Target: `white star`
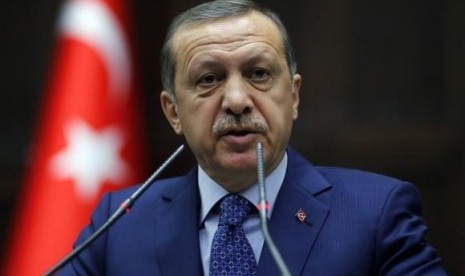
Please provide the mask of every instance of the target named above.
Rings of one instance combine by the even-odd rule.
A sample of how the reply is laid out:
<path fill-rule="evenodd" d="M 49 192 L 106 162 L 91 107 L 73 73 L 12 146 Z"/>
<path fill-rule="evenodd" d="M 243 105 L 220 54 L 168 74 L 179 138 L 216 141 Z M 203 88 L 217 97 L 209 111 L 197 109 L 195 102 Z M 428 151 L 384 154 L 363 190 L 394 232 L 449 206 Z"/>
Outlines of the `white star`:
<path fill-rule="evenodd" d="M 75 183 L 76 192 L 82 199 L 87 200 L 93 199 L 97 194 L 104 181 L 108 180 L 114 183 L 118 183 L 125 174 L 127 170 L 126 165 L 119 155 L 122 144 L 122 134 L 114 127 L 109 127 L 99 131 L 92 129 L 89 125 L 82 121 L 74 121 L 68 125 L 65 131 L 65 135 L 67 142 L 67 146 L 51 158 L 50 164 L 53 174 L 58 178 L 72 178 Z"/>

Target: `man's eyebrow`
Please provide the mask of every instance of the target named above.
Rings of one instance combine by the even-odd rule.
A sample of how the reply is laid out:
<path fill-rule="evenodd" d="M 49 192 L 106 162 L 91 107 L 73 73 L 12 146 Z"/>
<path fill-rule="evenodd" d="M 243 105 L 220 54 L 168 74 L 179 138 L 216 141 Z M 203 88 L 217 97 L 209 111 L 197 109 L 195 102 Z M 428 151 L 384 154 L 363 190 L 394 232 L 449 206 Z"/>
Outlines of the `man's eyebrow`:
<path fill-rule="evenodd" d="M 247 58 L 246 63 L 255 63 L 261 61 L 271 61 L 275 59 L 276 57 L 275 55 L 267 51 L 261 51 L 253 54 L 248 57 Z"/>
<path fill-rule="evenodd" d="M 206 68 L 214 70 L 214 69 L 218 69 L 222 67 L 221 66 L 220 62 L 216 59 L 212 57 L 208 58 L 206 58 L 198 60 L 197 60 L 189 65 L 188 65 L 187 69 L 190 71 L 195 71 Z"/>
<path fill-rule="evenodd" d="M 241 66 L 242 67 L 250 67 L 256 65 L 257 63 L 264 62 L 271 63 L 275 62 L 276 58 L 276 56 L 271 53 L 264 51 L 257 53 L 252 55 L 245 60 Z"/>
<path fill-rule="evenodd" d="M 197 59 L 193 62 L 188 65 L 187 69 L 192 72 L 203 69 L 215 70 L 219 70 L 223 68 L 221 61 L 217 57 L 211 56 L 206 56 L 199 59 Z M 275 54 L 267 51 L 261 51 L 259 52 L 255 52 L 246 56 L 245 60 L 241 62 L 240 67 L 248 67 L 253 66 L 260 62 L 274 62 L 277 58 Z"/>

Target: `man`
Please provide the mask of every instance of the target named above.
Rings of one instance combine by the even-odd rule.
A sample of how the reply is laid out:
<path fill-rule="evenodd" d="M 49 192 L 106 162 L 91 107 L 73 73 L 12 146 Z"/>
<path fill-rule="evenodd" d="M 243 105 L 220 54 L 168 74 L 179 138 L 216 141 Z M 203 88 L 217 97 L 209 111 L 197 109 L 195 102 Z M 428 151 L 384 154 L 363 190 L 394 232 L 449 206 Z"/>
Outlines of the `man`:
<path fill-rule="evenodd" d="M 268 214 L 270 232 L 291 275 L 445 275 L 434 249 L 425 240 L 426 228 L 421 218 L 419 197 L 412 185 L 384 176 L 347 169 L 315 167 L 288 146 L 293 122 L 298 116 L 299 94 L 301 76 L 296 73 L 296 64 L 285 28 L 274 13 L 248 1 L 230 0 L 204 3 L 178 16 L 171 25 L 162 53 L 162 73 L 164 90 L 161 94 L 161 104 L 166 117 L 176 133 L 184 136 L 199 165 L 186 176 L 157 181 L 137 202 L 130 213 L 115 224 L 107 232 L 66 267 L 61 274 L 115 275 L 279 275 L 278 268 L 264 242 L 254 204 L 258 203 L 256 145 L 259 141 L 263 144 L 267 195 L 270 206 Z M 134 189 L 108 194 L 93 214 L 91 223 L 81 234 L 76 244 L 80 243 L 99 227 Z M 233 226 L 229 221 L 240 221 Z"/>

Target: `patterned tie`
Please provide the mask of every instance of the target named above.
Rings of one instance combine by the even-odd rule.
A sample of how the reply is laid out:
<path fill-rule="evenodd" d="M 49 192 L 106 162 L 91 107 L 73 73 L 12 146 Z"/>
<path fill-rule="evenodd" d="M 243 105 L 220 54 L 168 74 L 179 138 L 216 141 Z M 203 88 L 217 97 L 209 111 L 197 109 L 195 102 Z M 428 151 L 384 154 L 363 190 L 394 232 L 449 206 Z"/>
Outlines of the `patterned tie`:
<path fill-rule="evenodd" d="M 210 276 L 225 275 L 254 275 L 257 269 L 257 265 L 253 251 L 245 235 L 242 225 L 248 215 L 251 211 L 253 206 L 248 200 L 240 196 L 234 194 L 230 194 L 222 199 L 220 206 L 220 217 L 218 227 L 213 239 L 210 257 Z"/>

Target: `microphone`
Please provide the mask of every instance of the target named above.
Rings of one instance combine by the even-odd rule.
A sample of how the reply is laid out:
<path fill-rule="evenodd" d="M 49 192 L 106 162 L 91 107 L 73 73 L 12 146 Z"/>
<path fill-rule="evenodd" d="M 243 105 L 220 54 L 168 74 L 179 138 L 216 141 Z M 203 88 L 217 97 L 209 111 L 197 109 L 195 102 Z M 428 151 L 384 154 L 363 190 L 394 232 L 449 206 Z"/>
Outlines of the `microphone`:
<path fill-rule="evenodd" d="M 285 263 L 273 241 L 270 234 L 269 234 L 267 222 L 267 213 L 269 206 L 266 197 L 264 178 L 264 169 L 263 146 L 259 141 L 256 146 L 257 168 L 258 181 L 259 195 L 259 203 L 258 207 L 261 226 L 265 241 L 271 254 L 273 259 L 278 267 L 280 271 L 282 276 L 289 276 L 291 275 Z"/>
<path fill-rule="evenodd" d="M 45 276 L 50 276 L 54 274 L 66 264 L 85 249 L 95 240 L 105 232 L 113 224 L 121 217 L 125 214 L 129 212 L 134 203 L 152 184 L 154 179 L 158 177 L 161 172 L 177 157 L 184 148 L 184 145 L 180 145 L 164 162 L 132 195 L 122 202 L 120 206 L 100 228 L 99 228 L 86 240 L 82 244 L 77 247 L 46 273 Z"/>

